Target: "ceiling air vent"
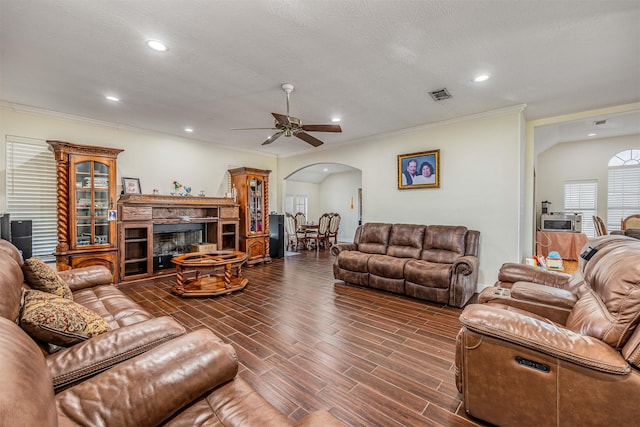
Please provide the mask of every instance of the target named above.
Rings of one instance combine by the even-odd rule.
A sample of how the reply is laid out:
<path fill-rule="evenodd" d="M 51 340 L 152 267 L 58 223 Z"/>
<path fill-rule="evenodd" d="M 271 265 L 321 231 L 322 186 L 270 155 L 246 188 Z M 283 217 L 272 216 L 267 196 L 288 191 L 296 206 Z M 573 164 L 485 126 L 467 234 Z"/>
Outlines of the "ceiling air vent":
<path fill-rule="evenodd" d="M 594 125 L 599 126 L 606 124 L 607 120 L 605 119 L 601 119 L 603 120 L 597 120 L 593 122 Z"/>
<path fill-rule="evenodd" d="M 442 89 L 430 92 L 429 93 L 430 95 L 436 102 L 451 98 L 452 96 L 445 87 Z"/>

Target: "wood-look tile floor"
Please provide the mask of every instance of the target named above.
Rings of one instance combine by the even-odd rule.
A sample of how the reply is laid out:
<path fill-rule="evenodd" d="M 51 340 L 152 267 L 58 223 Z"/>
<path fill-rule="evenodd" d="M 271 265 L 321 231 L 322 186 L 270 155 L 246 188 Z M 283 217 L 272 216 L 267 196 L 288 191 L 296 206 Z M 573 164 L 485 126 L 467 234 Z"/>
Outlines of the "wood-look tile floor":
<path fill-rule="evenodd" d="M 121 289 L 154 315 L 171 315 L 191 331 L 206 326 L 235 347 L 241 364 L 239 375 L 251 384 L 263 397 L 293 420 L 298 420 L 313 410 L 326 409 L 349 426 L 415 426 L 486 425 L 465 415 L 454 377 L 455 338 L 460 326 L 458 316 L 462 310 L 350 285 L 334 280 L 332 272 L 333 257 L 326 251 L 304 251 L 298 255 L 277 259 L 271 263 L 242 269 L 249 282 L 244 291 L 212 298 L 181 298 L 170 293 L 175 277 L 120 284 Z"/>

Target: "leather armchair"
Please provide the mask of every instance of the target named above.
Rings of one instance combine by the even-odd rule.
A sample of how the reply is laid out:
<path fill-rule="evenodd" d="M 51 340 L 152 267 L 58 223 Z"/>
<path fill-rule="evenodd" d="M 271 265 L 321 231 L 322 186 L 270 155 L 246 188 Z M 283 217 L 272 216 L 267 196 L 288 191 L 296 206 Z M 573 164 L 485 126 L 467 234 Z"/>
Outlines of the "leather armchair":
<path fill-rule="evenodd" d="M 538 426 L 637 425 L 637 405 L 635 397 L 640 391 L 640 331 L 637 327 L 640 317 L 640 241 L 622 236 L 610 236 L 604 241 L 596 242 L 597 249 L 588 260 L 582 260 L 580 268 L 571 279 L 577 290 L 559 289 L 573 294 L 576 300 L 564 322 L 556 322 L 537 313 L 500 302 L 468 305 L 459 317 L 463 325 L 458 335 L 456 347 L 456 384 L 463 397 L 464 408 L 469 415 L 500 426 Z M 547 285 L 546 290 L 559 290 Z"/>

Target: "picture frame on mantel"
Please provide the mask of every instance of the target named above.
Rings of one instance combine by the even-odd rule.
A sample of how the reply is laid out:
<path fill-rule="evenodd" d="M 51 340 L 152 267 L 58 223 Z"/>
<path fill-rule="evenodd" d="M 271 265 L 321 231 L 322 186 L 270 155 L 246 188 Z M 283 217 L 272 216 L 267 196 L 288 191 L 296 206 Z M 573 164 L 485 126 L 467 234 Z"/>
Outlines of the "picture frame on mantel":
<path fill-rule="evenodd" d="M 397 155 L 398 181 L 398 189 L 436 188 L 440 188 L 440 149 L 435 150 L 406 154 Z"/>
<path fill-rule="evenodd" d="M 140 181 L 139 178 L 132 178 L 122 177 L 122 190 L 123 194 L 142 194 L 141 191 Z"/>

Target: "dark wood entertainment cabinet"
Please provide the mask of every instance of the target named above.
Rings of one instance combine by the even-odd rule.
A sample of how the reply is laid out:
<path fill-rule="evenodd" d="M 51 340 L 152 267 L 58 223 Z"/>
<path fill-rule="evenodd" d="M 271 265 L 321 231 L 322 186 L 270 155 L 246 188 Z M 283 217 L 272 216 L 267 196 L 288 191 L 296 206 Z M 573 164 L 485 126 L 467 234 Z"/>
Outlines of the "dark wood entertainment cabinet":
<path fill-rule="evenodd" d="M 216 250 L 226 250 L 237 251 L 239 244 L 239 205 L 229 198 L 151 195 L 125 194 L 118 201 L 118 240 L 120 281 L 139 279 L 162 274 L 175 273 L 175 266 L 169 261 L 173 256 L 192 251 L 193 244 L 202 244 L 209 248 L 215 246 Z"/>

